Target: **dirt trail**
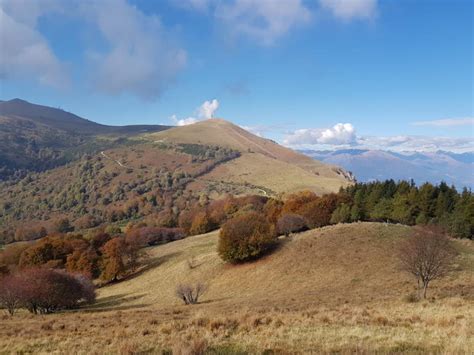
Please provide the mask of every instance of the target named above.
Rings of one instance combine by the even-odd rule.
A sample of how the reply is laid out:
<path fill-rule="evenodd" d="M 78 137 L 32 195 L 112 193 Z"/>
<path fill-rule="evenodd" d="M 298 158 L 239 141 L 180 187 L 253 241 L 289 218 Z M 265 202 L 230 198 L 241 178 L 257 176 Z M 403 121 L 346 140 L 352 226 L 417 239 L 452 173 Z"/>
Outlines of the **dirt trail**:
<path fill-rule="evenodd" d="M 105 151 L 101 151 L 101 155 L 106 158 L 115 162 L 120 166 L 124 168 L 130 168 L 124 165 L 118 160 L 116 160 L 110 157 L 103 152 Z"/>

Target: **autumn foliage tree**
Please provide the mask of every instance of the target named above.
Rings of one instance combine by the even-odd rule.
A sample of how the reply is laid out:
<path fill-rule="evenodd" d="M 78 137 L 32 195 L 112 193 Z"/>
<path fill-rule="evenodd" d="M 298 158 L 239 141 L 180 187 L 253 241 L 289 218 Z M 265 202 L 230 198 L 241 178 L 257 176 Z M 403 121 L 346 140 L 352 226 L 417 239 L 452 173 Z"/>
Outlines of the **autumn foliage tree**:
<path fill-rule="evenodd" d="M 92 282 L 84 276 L 71 274 L 64 271 L 44 268 L 33 268 L 24 270 L 17 274 L 6 277 L 0 280 L 0 303 L 8 309 L 9 313 L 13 315 L 15 310 L 20 307 L 26 308 L 31 312 L 35 314 L 39 313 L 43 314 L 76 307 L 82 303 L 92 303 L 95 299 L 95 291 Z"/>
<path fill-rule="evenodd" d="M 406 239 L 401 246 L 398 255 L 402 269 L 411 274 L 416 278 L 421 296 L 426 299 L 427 290 L 431 281 L 443 277 L 448 273 L 456 255 L 455 251 L 450 244 L 449 240 L 439 228 L 433 227 L 417 228 L 414 233 Z"/>
<path fill-rule="evenodd" d="M 280 234 L 284 234 L 285 236 L 289 236 L 289 234 L 301 231 L 306 228 L 306 223 L 303 217 L 295 214 L 284 214 L 278 219 L 277 224 L 277 232 Z"/>
<path fill-rule="evenodd" d="M 266 219 L 264 215 L 255 212 L 251 212 L 233 218 L 226 222 L 220 231 L 218 245 L 218 252 L 222 259 L 229 262 L 234 263 L 242 262 L 257 258 L 269 250 L 276 242 L 276 235 L 273 227 Z"/>
<path fill-rule="evenodd" d="M 101 278 L 105 281 L 114 281 L 127 272 L 126 263 L 127 246 L 123 237 L 116 237 L 105 243 L 101 250 L 103 254 Z"/>

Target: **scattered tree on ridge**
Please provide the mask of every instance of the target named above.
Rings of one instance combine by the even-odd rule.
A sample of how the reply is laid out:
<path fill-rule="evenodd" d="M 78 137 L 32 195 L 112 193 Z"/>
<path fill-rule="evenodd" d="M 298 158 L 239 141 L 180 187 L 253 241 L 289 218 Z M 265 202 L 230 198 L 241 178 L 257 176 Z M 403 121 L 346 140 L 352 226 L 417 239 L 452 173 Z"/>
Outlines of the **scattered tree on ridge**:
<path fill-rule="evenodd" d="M 411 274 L 417 279 L 420 295 L 426 298 L 427 289 L 431 281 L 445 276 L 450 269 L 456 254 L 450 243 L 449 239 L 437 228 L 432 227 L 430 228 L 422 228 L 418 229 L 410 236 L 404 242 L 400 248 L 398 256 L 401 264 L 402 269 Z"/>

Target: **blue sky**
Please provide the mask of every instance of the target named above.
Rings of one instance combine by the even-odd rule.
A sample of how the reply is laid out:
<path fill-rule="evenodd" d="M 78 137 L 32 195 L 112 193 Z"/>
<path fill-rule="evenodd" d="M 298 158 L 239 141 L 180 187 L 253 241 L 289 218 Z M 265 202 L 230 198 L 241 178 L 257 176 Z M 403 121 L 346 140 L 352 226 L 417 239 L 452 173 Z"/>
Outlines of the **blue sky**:
<path fill-rule="evenodd" d="M 473 2 L 469 0 L 307 0 L 159 0 L 103 0 L 99 1 L 59 0 L 0 0 L 0 99 L 19 97 L 33 102 L 62 108 L 92 120 L 108 124 L 168 124 L 189 123 L 212 116 L 222 117 L 258 133 L 294 147 L 338 148 L 343 147 L 366 147 L 397 150 L 473 150 Z"/>

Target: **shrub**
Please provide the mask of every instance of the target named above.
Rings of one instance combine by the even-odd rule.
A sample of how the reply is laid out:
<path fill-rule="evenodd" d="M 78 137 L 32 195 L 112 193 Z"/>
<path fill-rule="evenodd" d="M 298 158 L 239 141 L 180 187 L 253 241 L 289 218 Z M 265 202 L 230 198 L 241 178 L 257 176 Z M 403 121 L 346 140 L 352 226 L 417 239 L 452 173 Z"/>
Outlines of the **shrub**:
<path fill-rule="evenodd" d="M 279 218 L 277 222 L 277 230 L 278 234 L 283 234 L 287 236 L 291 233 L 298 232 L 306 229 L 306 224 L 304 218 L 298 215 L 294 214 L 285 214 Z"/>
<path fill-rule="evenodd" d="M 68 218 L 62 218 L 54 222 L 54 231 L 61 233 L 66 233 L 70 232 L 74 230 L 73 225 L 72 227 Z"/>
<path fill-rule="evenodd" d="M 6 304 L 10 314 L 14 314 L 14 309 L 20 306 L 26 308 L 33 313 L 50 313 L 58 310 L 72 308 L 77 306 L 81 303 L 92 303 L 95 299 L 95 293 L 93 284 L 88 278 L 67 273 L 63 271 L 48 269 L 37 269 L 27 269 L 16 275 L 7 277 L 0 281 L 0 297 L 2 304 Z"/>
<path fill-rule="evenodd" d="M 193 286 L 189 284 L 180 284 L 176 289 L 176 296 L 183 301 L 186 305 L 199 303 L 198 302 L 199 297 L 207 290 L 207 286 L 202 283 L 197 283 Z"/>
<path fill-rule="evenodd" d="M 223 260 L 234 263 L 246 261 L 257 258 L 270 249 L 276 242 L 276 236 L 272 225 L 267 221 L 263 215 L 255 212 L 249 213 L 235 217 L 225 223 L 222 228 L 219 235 L 218 252 Z"/>

